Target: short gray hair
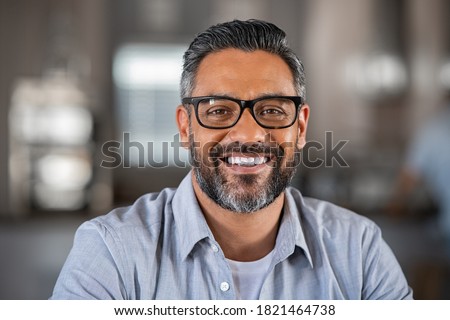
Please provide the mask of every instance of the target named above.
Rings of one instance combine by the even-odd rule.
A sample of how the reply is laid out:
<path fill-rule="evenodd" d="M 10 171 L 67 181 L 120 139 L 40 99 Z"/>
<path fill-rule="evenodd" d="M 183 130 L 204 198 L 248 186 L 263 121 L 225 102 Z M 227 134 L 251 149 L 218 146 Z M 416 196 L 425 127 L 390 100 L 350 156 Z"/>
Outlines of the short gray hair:
<path fill-rule="evenodd" d="M 292 49 L 288 46 L 285 32 L 271 23 L 259 20 L 252 19 L 245 21 L 236 20 L 229 22 L 223 23 L 212 26 L 205 31 L 197 35 L 188 48 L 183 57 L 183 70 L 180 85 L 180 93 L 182 98 L 190 96 L 195 86 L 196 76 L 198 68 L 201 62 L 208 54 L 229 48 L 234 48 L 249 52 L 257 50 L 261 50 L 278 55 L 286 62 L 293 74 L 294 84 L 297 94 L 306 100 L 305 79 L 304 68 L 302 63 Z"/>

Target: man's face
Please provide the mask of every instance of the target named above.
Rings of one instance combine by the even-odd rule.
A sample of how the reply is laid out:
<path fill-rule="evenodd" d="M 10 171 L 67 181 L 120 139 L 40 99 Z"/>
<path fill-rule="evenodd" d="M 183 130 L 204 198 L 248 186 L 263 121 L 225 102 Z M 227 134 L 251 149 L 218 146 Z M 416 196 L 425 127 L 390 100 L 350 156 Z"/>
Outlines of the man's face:
<path fill-rule="evenodd" d="M 301 109 L 296 122 L 290 127 L 282 129 L 266 129 L 258 125 L 252 116 L 250 110 L 246 109 L 239 120 L 233 127 L 226 129 L 208 129 L 201 126 L 196 119 L 192 105 L 190 122 L 184 106 L 177 109 L 177 120 L 182 141 L 189 142 L 195 177 L 195 181 L 203 192 L 222 207 L 235 212 L 253 212 L 265 207 L 274 201 L 288 185 L 299 162 L 299 151 L 304 145 L 309 108 L 305 106 Z M 296 95 L 292 73 L 287 65 L 279 56 L 262 51 L 246 52 L 235 49 L 228 49 L 207 55 L 200 64 L 197 74 L 195 87 L 191 97 L 206 96 L 224 96 L 244 100 L 249 100 L 269 95 L 292 96 Z"/>

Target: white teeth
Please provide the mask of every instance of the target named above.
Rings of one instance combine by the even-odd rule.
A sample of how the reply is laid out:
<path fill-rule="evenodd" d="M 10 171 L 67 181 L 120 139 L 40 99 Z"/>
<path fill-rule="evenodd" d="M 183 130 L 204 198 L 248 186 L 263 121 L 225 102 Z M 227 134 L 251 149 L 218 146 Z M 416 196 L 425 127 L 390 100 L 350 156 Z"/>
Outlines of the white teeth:
<path fill-rule="evenodd" d="M 229 157 L 228 156 L 227 161 L 229 164 L 233 164 L 245 166 L 252 166 L 262 164 L 267 162 L 269 158 L 265 157 Z"/>
<path fill-rule="evenodd" d="M 258 157 L 259 158 L 255 158 L 254 162 L 256 166 L 257 165 L 264 163 L 266 158 L 264 157 Z"/>

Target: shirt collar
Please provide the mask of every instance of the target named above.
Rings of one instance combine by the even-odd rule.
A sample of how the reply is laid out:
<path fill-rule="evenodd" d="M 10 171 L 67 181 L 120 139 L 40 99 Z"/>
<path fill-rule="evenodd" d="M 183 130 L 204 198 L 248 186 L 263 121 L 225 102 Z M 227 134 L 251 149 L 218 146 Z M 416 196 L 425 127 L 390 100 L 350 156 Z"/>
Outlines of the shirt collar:
<path fill-rule="evenodd" d="M 276 242 L 276 258 L 277 262 L 285 259 L 289 256 L 294 253 L 296 247 L 300 248 L 307 258 L 312 268 L 313 266 L 313 262 L 305 237 L 302 226 L 302 210 L 308 210 L 304 202 L 303 198 L 299 192 L 293 192 L 292 188 L 288 187 L 285 192 L 285 197 L 284 210 Z"/>
<path fill-rule="evenodd" d="M 208 226 L 197 200 L 192 183 L 192 170 L 181 182 L 174 196 L 172 203 L 177 235 L 180 240 L 180 252 L 183 260 L 190 254 L 196 244 L 200 241 L 206 238 L 214 239 L 213 235 Z M 280 261 L 285 259 L 295 251 L 295 246 L 302 249 L 312 268 L 313 264 L 310 252 L 307 245 L 301 223 L 301 219 L 302 215 L 300 211 L 306 207 L 300 193 L 295 193 L 295 196 L 300 198 L 296 200 L 291 192 L 291 188 L 287 188 L 285 192 L 285 198 L 284 211 L 276 242 L 275 251 L 275 259 Z M 297 203 L 301 204 L 300 208 Z"/>
<path fill-rule="evenodd" d="M 209 237 L 213 240 L 213 236 L 207 224 L 196 197 L 192 183 L 192 171 L 187 174 L 180 184 L 173 198 L 172 204 L 177 236 L 180 241 L 180 253 L 183 260 L 187 257 L 199 241 Z"/>

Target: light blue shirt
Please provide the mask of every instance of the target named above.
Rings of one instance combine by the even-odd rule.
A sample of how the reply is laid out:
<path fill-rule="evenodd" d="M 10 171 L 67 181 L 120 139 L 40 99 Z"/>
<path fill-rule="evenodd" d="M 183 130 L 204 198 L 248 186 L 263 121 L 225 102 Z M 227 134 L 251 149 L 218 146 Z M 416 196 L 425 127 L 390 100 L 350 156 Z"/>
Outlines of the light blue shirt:
<path fill-rule="evenodd" d="M 231 270 L 221 249 L 206 222 L 195 196 L 190 173 L 181 183 L 178 189 L 168 189 L 142 196 L 130 207 L 116 209 L 108 214 L 84 223 L 77 231 L 73 247 L 57 281 L 52 299 L 237 299 Z M 347 210 L 323 201 L 303 197 L 295 188 L 286 188 L 284 210 L 269 271 L 258 296 L 262 299 L 412 299 L 412 293 L 396 259 L 382 238 L 379 228 L 371 221 Z"/>

